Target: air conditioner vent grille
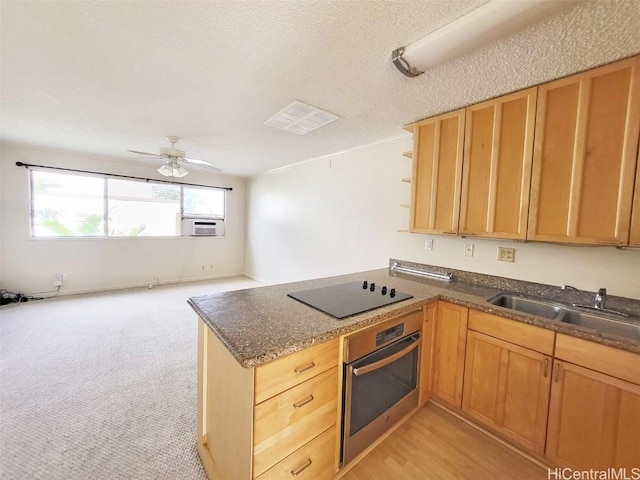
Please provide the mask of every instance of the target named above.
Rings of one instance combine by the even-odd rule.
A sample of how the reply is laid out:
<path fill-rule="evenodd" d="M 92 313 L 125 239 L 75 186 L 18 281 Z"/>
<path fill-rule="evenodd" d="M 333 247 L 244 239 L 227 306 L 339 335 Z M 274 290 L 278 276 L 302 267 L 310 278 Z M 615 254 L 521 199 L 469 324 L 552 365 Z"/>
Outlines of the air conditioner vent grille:
<path fill-rule="evenodd" d="M 291 132 L 299 135 L 303 135 L 328 124 L 336 120 L 340 117 L 331 113 L 296 100 L 288 106 L 264 122 L 262 123 L 265 125 Z"/>

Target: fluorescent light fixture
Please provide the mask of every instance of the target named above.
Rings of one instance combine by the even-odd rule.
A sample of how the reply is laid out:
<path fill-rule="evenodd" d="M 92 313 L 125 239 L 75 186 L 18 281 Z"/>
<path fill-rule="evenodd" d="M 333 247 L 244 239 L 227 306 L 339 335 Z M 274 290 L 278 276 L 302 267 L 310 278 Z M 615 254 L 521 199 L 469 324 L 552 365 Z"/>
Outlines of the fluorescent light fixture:
<path fill-rule="evenodd" d="M 169 162 L 156 169 L 160 174 L 167 177 L 173 177 L 180 178 L 186 176 L 189 172 L 183 167 L 176 162 Z"/>
<path fill-rule="evenodd" d="M 336 120 L 340 117 L 331 113 L 296 100 L 292 103 L 274 115 L 262 124 L 284 130 L 300 135 L 303 135 L 328 124 Z"/>
<path fill-rule="evenodd" d="M 417 41 L 393 51 L 392 60 L 396 67 L 406 76 L 414 78 L 430 68 L 466 54 L 517 32 L 534 23 L 551 16 L 568 7 L 576 5 L 580 1 L 572 0 L 492 0 L 487 3 Z"/>

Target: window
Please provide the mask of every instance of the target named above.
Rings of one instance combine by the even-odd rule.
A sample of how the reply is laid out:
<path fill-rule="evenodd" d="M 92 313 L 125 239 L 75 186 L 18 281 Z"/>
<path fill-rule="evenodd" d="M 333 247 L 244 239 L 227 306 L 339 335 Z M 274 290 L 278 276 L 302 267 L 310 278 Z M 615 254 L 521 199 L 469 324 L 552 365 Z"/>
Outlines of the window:
<path fill-rule="evenodd" d="M 223 219 L 225 211 L 225 191 L 217 189 L 210 189 L 194 187 L 187 187 L 185 186 L 183 190 L 184 194 L 184 217 L 202 217 L 202 216 L 219 219 Z"/>
<path fill-rule="evenodd" d="M 192 218 L 224 219 L 226 194 L 223 189 L 114 178 L 104 176 L 59 173 L 30 169 L 31 191 L 32 237 L 112 237 L 177 236 L 181 234 L 181 221 L 183 217 Z"/>
<path fill-rule="evenodd" d="M 104 236 L 105 232 L 104 214 L 105 210 L 105 200 L 104 195 L 105 187 L 103 178 L 89 176 L 71 175 L 32 170 L 31 174 L 32 202 L 32 236 Z"/>
<path fill-rule="evenodd" d="M 167 236 L 180 235 L 180 185 L 158 184 L 135 181 L 115 179 L 108 179 L 107 183 L 108 187 L 108 214 L 109 236 Z"/>

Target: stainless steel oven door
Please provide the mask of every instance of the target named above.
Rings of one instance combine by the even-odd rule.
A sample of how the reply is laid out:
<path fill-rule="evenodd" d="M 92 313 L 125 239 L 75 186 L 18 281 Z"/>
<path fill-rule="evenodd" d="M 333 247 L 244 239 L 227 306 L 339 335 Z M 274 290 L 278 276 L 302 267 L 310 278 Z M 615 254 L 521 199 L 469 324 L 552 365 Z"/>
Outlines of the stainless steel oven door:
<path fill-rule="evenodd" d="M 420 355 L 421 333 L 417 332 L 374 352 L 350 364 L 344 364 L 345 391 L 342 456 L 342 463 L 345 465 L 395 423 L 418 405 L 418 370 Z"/>

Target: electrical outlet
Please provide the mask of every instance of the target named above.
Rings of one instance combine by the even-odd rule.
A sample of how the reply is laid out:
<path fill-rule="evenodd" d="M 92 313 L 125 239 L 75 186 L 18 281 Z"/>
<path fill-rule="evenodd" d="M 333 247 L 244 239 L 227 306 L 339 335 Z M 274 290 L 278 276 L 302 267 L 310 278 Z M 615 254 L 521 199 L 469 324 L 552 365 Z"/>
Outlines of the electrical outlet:
<path fill-rule="evenodd" d="M 515 252 L 515 248 L 502 247 L 498 247 L 497 260 L 499 261 L 510 262 L 514 262 Z"/>
<path fill-rule="evenodd" d="M 63 274 L 59 273 L 53 275 L 53 286 L 58 287 L 62 285 L 63 279 Z"/>
<path fill-rule="evenodd" d="M 427 250 L 431 251 L 433 248 L 433 239 L 426 239 L 424 245 L 424 249 Z"/>
<path fill-rule="evenodd" d="M 464 256 L 469 257 L 473 257 L 474 253 L 474 244 L 472 243 L 465 243 Z"/>

